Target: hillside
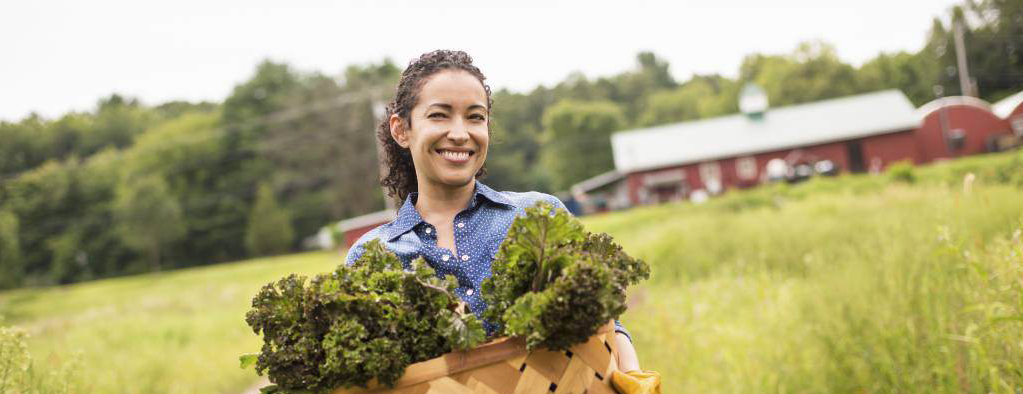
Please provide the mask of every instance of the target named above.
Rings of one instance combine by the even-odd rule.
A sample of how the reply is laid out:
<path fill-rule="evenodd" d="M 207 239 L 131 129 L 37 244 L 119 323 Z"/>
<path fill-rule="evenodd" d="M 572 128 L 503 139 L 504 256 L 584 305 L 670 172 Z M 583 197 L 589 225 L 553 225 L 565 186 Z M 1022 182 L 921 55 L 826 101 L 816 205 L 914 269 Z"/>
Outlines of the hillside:
<path fill-rule="evenodd" d="M 665 376 L 665 392 L 1009 392 L 1023 386 L 1021 355 L 1023 334 L 1023 154 L 1018 152 L 965 159 L 924 168 L 900 167 L 887 174 L 820 179 L 794 186 L 777 185 L 727 195 L 703 205 L 671 204 L 585 218 L 589 230 L 610 232 L 632 253 L 652 263 L 652 280 L 631 294 L 632 307 L 621 319 L 634 334 L 643 367 L 660 371 Z M 86 392 L 119 393 L 238 393 L 257 379 L 253 372 L 239 369 L 237 355 L 258 349 L 259 341 L 242 320 L 250 299 L 262 284 L 292 272 L 307 274 L 326 271 L 341 261 L 336 253 L 309 253 L 56 287 L 0 293 L 0 311 L 7 323 L 29 331 L 29 347 L 39 379 L 64 379 Z M 976 181 L 964 188 L 966 173 L 976 174 Z"/>

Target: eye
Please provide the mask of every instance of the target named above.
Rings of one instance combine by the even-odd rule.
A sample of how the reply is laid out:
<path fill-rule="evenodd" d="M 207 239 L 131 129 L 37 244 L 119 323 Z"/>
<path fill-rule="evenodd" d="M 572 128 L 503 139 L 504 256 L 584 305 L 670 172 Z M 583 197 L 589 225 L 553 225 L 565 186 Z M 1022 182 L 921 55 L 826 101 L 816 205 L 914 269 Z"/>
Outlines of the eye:
<path fill-rule="evenodd" d="M 441 112 L 435 112 L 427 115 L 427 117 L 432 119 L 434 118 L 439 119 L 447 117 L 445 116 L 447 115 Z"/>
<path fill-rule="evenodd" d="M 470 115 L 470 119 L 481 121 L 483 121 L 486 119 L 484 115 L 480 114 L 472 114 L 474 115 Z"/>

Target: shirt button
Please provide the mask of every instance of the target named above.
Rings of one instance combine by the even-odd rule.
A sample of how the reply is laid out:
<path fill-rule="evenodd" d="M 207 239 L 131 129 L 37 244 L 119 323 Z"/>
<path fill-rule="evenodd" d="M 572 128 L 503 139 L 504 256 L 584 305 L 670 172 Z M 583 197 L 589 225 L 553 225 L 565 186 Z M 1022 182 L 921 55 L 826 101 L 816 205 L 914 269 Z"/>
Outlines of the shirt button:
<path fill-rule="evenodd" d="M 473 289 L 468 289 L 467 291 L 466 289 L 466 294 L 470 296 L 474 293 Z"/>
<path fill-rule="evenodd" d="M 442 258 L 443 261 L 448 261 L 450 257 L 449 255 L 443 255 Z"/>
<path fill-rule="evenodd" d="M 425 229 L 425 231 L 427 234 L 431 234 L 432 233 L 432 229 L 428 227 L 428 228 Z"/>
<path fill-rule="evenodd" d="M 465 261 L 469 260 L 469 256 L 467 255 L 463 255 L 462 258 L 463 261 Z"/>
<path fill-rule="evenodd" d="M 464 222 L 461 222 L 457 224 L 457 227 L 460 228 L 464 228 Z"/>

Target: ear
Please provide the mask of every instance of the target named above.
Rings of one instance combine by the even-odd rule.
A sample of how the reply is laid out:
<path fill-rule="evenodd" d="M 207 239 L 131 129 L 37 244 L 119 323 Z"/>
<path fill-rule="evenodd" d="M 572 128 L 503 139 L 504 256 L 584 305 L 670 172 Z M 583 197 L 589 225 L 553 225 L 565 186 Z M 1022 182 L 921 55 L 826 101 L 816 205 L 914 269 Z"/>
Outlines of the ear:
<path fill-rule="evenodd" d="M 389 119 L 389 123 L 390 133 L 395 142 L 400 146 L 407 149 L 409 144 L 407 130 L 404 126 L 404 122 L 398 114 L 392 114 Z"/>

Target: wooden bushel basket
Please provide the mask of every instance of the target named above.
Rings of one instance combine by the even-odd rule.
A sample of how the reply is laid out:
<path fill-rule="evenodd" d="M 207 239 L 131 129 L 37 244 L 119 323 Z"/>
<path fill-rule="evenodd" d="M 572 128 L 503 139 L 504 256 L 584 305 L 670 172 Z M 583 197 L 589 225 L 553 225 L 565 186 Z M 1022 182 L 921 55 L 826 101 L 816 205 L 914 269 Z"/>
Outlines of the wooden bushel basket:
<path fill-rule="evenodd" d="M 574 346 L 567 352 L 555 352 L 539 348 L 527 354 L 523 340 L 510 338 L 501 338 L 467 351 L 452 352 L 437 358 L 410 365 L 403 376 L 395 384 L 393 388 L 382 387 L 371 383 L 369 388 L 337 389 L 332 394 L 390 393 L 395 394 L 501 394 L 587 393 L 594 394 L 615 393 L 610 381 L 612 372 L 617 370 L 617 351 L 613 323 L 608 323 L 585 343 Z"/>

